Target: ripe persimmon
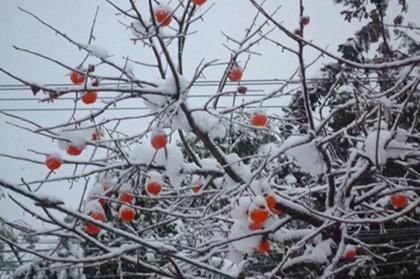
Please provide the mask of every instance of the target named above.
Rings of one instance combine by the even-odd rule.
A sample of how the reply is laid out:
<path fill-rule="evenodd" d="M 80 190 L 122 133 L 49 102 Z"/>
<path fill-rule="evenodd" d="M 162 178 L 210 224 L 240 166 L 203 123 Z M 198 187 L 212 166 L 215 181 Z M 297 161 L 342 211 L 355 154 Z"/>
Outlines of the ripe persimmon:
<path fill-rule="evenodd" d="M 124 206 L 122 206 L 119 211 L 119 217 L 122 221 L 126 222 L 130 222 L 134 220 L 136 214 L 134 209 L 130 207 Z"/>
<path fill-rule="evenodd" d="M 81 154 L 83 149 L 82 148 L 78 146 L 73 144 L 69 144 L 66 149 L 66 151 L 69 155 L 73 156 L 77 156 Z"/>
<path fill-rule="evenodd" d="M 201 191 L 201 186 L 202 188 L 201 184 L 197 183 L 198 184 L 194 184 L 192 187 L 192 191 L 195 193 L 197 193 Z"/>
<path fill-rule="evenodd" d="M 154 15 L 157 22 L 158 23 L 162 26 L 167 26 L 171 23 L 172 19 L 172 17 L 171 12 L 169 8 L 162 6 L 160 6 L 156 8 Z"/>
<path fill-rule="evenodd" d="M 241 80 L 243 72 L 243 69 L 239 66 L 234 66 L 229 70 L 228 75 L 228 77 L 230 81 L 237 81 Z"/>
<path fill-rule="evenodd" d="M 166 146 L 168 141 L 167 136 L 163 130 L 158 129 L 158 130 L 153 131 L 151 140 L 151 144 L 153 148 L 157 150 L 165 147 Z"/>
<path fill-rule="evenodd" d="M 343 254 L 344 259 L 349 260 L 350 260 L 354 259 L 357 255 L 356 249 L 353 247 L 349 247 L 345 249 L 344 256 Z"/>
<path fill-rule="evenodd" d="M 253 114 L 252 113 L 251 119 L 251 123 L 253 127 L 257 128 L 261 128 L 266 126 L 268 119 L 264 112 L 257 112 Z"/>
<path fill-rule="evenodd" d="M 89 105 L 95 103 L 97 99 L 97 92 L 93 91 L 86 91 L 81 98 L 82 102 L 87 105 Z"/>
<path fill-rule="evenodd" d="M 76 71 L 72 71 L 70 75 L 70 78 L 73 84 L 78 85 L 82 84 L 85 80 L 85 76 Z"/>
<path fill-rule="evenodd" d="M 157 196 L 161 191 L 161 183 L 157 181 L 150 181 L 146 186 L 147 192 L 152 195 Z"/>
<path fill-rule="evenodd" d="M 268 240 L 266 239 L 262 239 L 260 243 L 255 247 L 255 250 L 260 253 L 265 253 L 269 251 L 270 249 L 270 244 Z"/>
<path fill-rule="evenodd" d="M 200 5 L 204 4 L 207 0 L 192 0 L 192 3 L 196 5 Z"/>
<path fill-rule="evenodd" d="M 408 199 L 406 195 L 401 193 L 396 193 L 391 196 L 391 200 L 392 206 L 396 209 L 400 209 L 404 208 L 407 204 L 408 203 Z"/>
<path fill-rule="evenodd" d="M 249 216 L 252 221 L 256 223 L 264 223 L 268 217 L 268 212 L 265 208 L 261 208 L 257 207 L 258 208 L 254 208 L 250 213 Z"/>
<path fill-rule="evenodd" d="M 94 235 L 98 234 L 101 230 L 101 228 L 96 225 L 91 223 L 87 223 L 85 226 L 85 228 L 86 232 L 92 235 Z M 90 214 L 91 219 L 92 218 L 98 221 L 105 222 L 106 220 L 105 214 L 101 212 L 97 212 L 95 211 Z"/>
<path fill-rule="evenodd" d="M 263 223 L 251 222 L 248 226 L 249 230 L 253 231 L 261 229 L 263 227 Z"/>
<path fill-rule="evenodd" d="M 132 202 L 134 199 L 134 195 L 130 192 L 123 192 L 119 194 L 119 201 L 122 202 L 128 203 L 132 203 Z"/>
<path fill-rule="evenodd" d="M 45 163 L 48 169 L 53 170 L 59 169 L 62 164 L 62 160 L 60 155 L 56 154 L 49 154 L 51 155 L 47 156 Z"/>
<path fill-rule="evenodd" d="M 281 210 L 276 207 L 277 201 L 276 197 L 273 195 L 267 195 L 265 198 L 267 205 L 271 212 L 276 215 L 280 215 L 282 212 Z"/>

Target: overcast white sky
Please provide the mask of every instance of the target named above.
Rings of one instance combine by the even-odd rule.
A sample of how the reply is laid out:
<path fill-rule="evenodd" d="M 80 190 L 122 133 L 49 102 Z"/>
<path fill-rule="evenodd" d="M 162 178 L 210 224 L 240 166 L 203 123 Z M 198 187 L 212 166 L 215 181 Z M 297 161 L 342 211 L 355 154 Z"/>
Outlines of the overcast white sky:
<path fill-rule="evenodd" d="M 96 6 L 100 6 L 95 33 L 96 39 L 94 43 L 108 50 L 116 61 L 127 55 L 135 59 L 145 59 L 150 56 L 150 51 L 140 45 L 133 45 L 129 40 L 132 33 L 119 23 L 117 19 L 129 24 L 131 20 L 115 16 L 116 11 L 104 1 L 96 0 L 75 0 L 71 1 L 57 0 L 39 0 L 35 1 L 15 0 L 2 0 L 0 15 L 0 66 L 26 79 L 42 83 L 68 83 L 67 71 L 57 66 L 30 55 L 16 51 L 11 46 L 15 45 L 46 54 L 69 65 L 77 65 L 85 55 L 77 49 L 16 8 L 21 7 L 36 14 L 77 41 L 86 43 Z M 204 21 L 197 24 L 191 29 L 199 31 L 190 37 L 185 52 L 186 79 L 191 75 L 201 58 L 226 60 L 230 53 L 221 45 L 225 41 L 221 31 L 240 39 L 255 12 L 251 4 L 245 0 L 208 0 L 206 6 L 216 4 L 205 17 Z M 349 37 L 359 24 L 347 25 L 339 14 L 341 6 L 332 4 L 333 0 L 305 0 L 306 12 L 311 18 L 311 23 L 305 31 L 305 37 L 332 51 L 337 50 L 337 45 Z M 287 78 L 297 65 L 294 57 L 267 43 L 263 43 L 255 49 L 264 56 L 252 58 L 243 79 L 260 79 Z M 5 124 L 6 118 L 0 114 L 0 128 L 1 132 L 0 153 L 33 156 L 27 149 L 33 149 L 45 152 L 58 151 L 57 144 Z M 0 177 L 16 183 L 21 177 L 27 180 L 44 177 L 47 173 L 45 167 L 10 160 L 0 157 Z M 279 4 L 283 6 L 276 17 L 293 30 L 298 24 L 298 1 L 284 0 L 268 0 L 269 8 Z M 72 206 L 77 204 L 83 182 L 69 190 L 68 183 L 51 183 L 44 186 L 41 191 L 58 196 Z M 28 112 L 19 114 L 43 125 L 50 125 L 65 121 L 71 112 Z M 0 109 L 30 107 L 48 108 L 53 107 L 71 107 L 71 102 L 43 104 L 0 101 Z M 0 201 L 0 216 L 12 219 L 22 218 L 29 222 L 30 219 L 22 215 L 10 201 L 4 199 Z M 145 68 L 135 68 L 136 77 L 155 80 L 157 73 Z M 420 0 L 410 0 L 411 19 L 418 22 L 418 13 L 420 9 Z M 1 97 L 32 97 L 30 92 L 10 92 L 0 91 Z M 206 72 L 207 79 L 214 80 L 221 76 L 223 68 L 219 67 Z M 16 83 L 15 81 L 0 73 L 0 84 Z M 127 133 L 136 133 L 136 123 L 123 127 Z M 213 88 L 199 88 L 197 94 L 212 93 Z M 317 53 L 309 50 L 305 58 L 309 62 Z M 60 170 L 60 175 L 71 172 L 71 168 L 65 167 Z M 289 44 L 284 36 L 277 32 L 276 38 Z M 114 1 L 128 8 L 128 1 Z M 317 71 L 315 66 L 310 72 L 313 76 Z M 141 102 L 129 105 L 142 105 Z M 395 8 L 393 14 L 399 13 Z M 87 114 L 86 110 L 79 115 Z M 239 59 L 245 61 L 245 56 Z M 176 1 L 170 4 L 174 6 Z"/>

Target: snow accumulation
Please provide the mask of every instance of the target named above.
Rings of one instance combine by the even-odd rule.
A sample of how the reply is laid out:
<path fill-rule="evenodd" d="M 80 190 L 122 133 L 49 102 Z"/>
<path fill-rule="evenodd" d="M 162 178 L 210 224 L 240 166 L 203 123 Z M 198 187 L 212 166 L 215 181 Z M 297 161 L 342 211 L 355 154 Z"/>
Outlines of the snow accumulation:
<path fill-rule="evenodd" d="M 174 246 L 166 244 L 160 241 L 152 241 L 152 244 L 158 249 L 160 253 L 165 254 L 177 253 L 177 249 Z"/>
<path fill-rule="evenodd" d="M 29 278 L 31 271 L 32 270 L 36 268 L 33 264 L 32 262 L 26 262 L 28 263 L 24 263 L 17 267 L 14 273 L 14 277 L 17 278 Z"/>
<path fill-rule="evenodd" d="M 89 214 L 93 212 L 104 213 L 104 210 L 100 203 L 96 200 L 91 200 L 93 201 L 89 201 L 84 204 L 83 211 L 85 214 Z"/>
<path fill-rule="evenodd" d="M 167 79 L 158 79 L 155 83 L 159 85 L 157 90 L 163 94 L 156 94 L 144 95 L 145 98 L 144 103 L 150 110 L 153 113 L 160 111 L 164 107 L 174 100 L 171 98 L 177 94 L 176 83 L 175 79 L 172 75 L 168 75 Z M 181 100 L 185 101 L 188 96 L 188 92 L 187 87 L 188 83 L 186 79 L 182 75 L 178 75 L 179 86 L 181 96 Z"/>
<path fill-rule="evenodd" d="M 296 177 L 292 174 L 288 174 L 285 178 L 286 181 L 288 185 L 290 185 L 296 183 L 297 183 L 297 181 Z"/>
<path fill-rule="evenodd" d="M 234 172 L 240 176 L 244 181 L 249 181 L 252 177 L 251 169 L 250 166 L 244 163 L 243 162 L 239 155 L 235 153 L 225 154 L 225 159 Z M 227 184 L 230 185 L 235 185 L 235 182 L 231 181 L 231 178 L 227 175 L 225 175 L 225 177 L 229 183 Z"/>
<path fill-rule="evenodd" d="M 262 236 L 263 235 L 257 235 L 238 240 L 231 243 L 232 247 L 238 251 L 244 254 L 250 254 L 254 252 L 254 248 L 261 242 Z M 230 238 L 235 238 L 247 235 L 251 233 L 252 232 L 248 227 L 246 223 L 242 220 L 238 220 L 232 225 L 230 234 Z"/>
<path fill-rule="evenodd" d="M 254 198 L 250 207 L 250 210 L 254 210 L 252 209 L 257 208 L 267 207 L 266 201 L 265 201 L 264 197 L 263 197 L 259 195 Z"/>
<path fill-rule="evenodd" d="M 119 192 L 121 193 L 132 192 L 133 190 L 132 186 L 130 184 L 126 183 L 125 183 L 119 188 Z"/>
<path fill-rule="evenodd" d="M 80 259 L 84 257 L 84 251 L 79 244 L 80 243 L 76 243 L 69 241 L 68 240 L 69 251 L 75 258 Z"/>
<path fill-rule="evenodd" d="M 219 269 L 223 272 L 228 274 L 234 277 L 238 277 L 244 268 L 246 263 L 246 261 L 242 261 L 237 264 L 234 262 L 227 259 L 222 258 L 218 257 L 212 257 L 210 260 L 210 264 Z"/>
<path fill-rule="evenodd" d="M 306 143 L 295 146 L 286 150 L 286 155 L 293 157 L 296 163 L 296 165 L 300 167 L 302 171 L 309 173 L 315 176 L 323 173 L 324 167 L 325 169 L 324 163 L 315 145 L 315 141 L 313 140 L 310 142 Z M 302 140 L 306 138 L 306 136 L 290 136 L 283 143 L 280 148 L 293 145 Z"/>
<path fill-rule="evenodd" d="M 406 143 L 407 137 L 407 132 L 403 130 L 398 130 L 394 135 L 391 131 L 381 130 L 379 132 L 379 139 L 378 136 L 378 131 L 374 130 L 369 133 L 365 141 L 365 151 L 370 160 L 374 163 L 378 162 L 378 165 L 384 165 L 388 159 L 397 158 L 403 157 L 406 152 L 413 149 L 413 144 Z"/>
<path fill-rule="evenodd" d="M 184 175 L 181 172 L 185 166 L 184 158 L 182 152 L 179 147 L 174 144 L 168 144 L 165 149 L 161 149 L 157 150 L 153 149 L 151 145 L 147 142 L 139 145 L 129 156 L 131 162 L 135 164 L 144 164 L 146 165 L 152 163 L 153 165 L 165 167 L 165 173 L 168 177 L 172 185 L 176 188 L 180 188 L 181 183 L 184 179 Z"/>
<path fill-rule="evenodd" d="M 213 169 L 220 170 L 222 168 L 218 161 L 216 159 L 212 158 L 203 158 L 205 159 L 201 159 L 200 162 L 201 166 L 205 169 Z"/>
<path fill-rule="evenodd" d="M 259 154 L 266 156 L 269 155 L 276 156 L 284 152 L 288 156 L 293 157 L 297 166 L 301 168 L 302 171 L 309 173 L 315 176 L 323 173 L 325 166 L 323 161 L 317 149 L 315 143 L 315 139 L 307 143 L 307 136 L 297 135 L 290 136 L 280 145 L 273 143 L 266 144 L 260 147 Z"/>
<path fill-rule="evenodd" d="M 257 195 L 259 195 L 268 194 L 272 192 L 271 187 L 269 183 L 268 178 L 264 178 L 260 179 L 255 179 L 250 183 L 250 187 L 253 192 Z"/>
<path fill-rule="evenodd" d="M 105 189 L 102 183 L 95 183 L 92 187 L 88 193 L 87 198 L 89 200 L 95 199 L 99 197 L 104 196 L 107 189 Z"/>
<path fill-rule="evenodd" d="M 192 111 L 192 115 L 194 122 L 202 132 L 206 133 L 211 139 L 220 138 L 224 138 L 226 135 L 227 129 L 225 125 L 221 116 L 218 116 L 217 112 L 213 111 L 210 113 L 206 111 L 200 110 L 202 111 Z"/>
<path fill-rule="evenodd" d="M 310 229 L 304 229 L 290 230 L 282 228 L 283 229 L 278 230 L 273 234 L 273 238 L 277 240 L 277 241 L 281 243 L 288 242 L 301 239 L 314 232 L 314 230 Z"/>
<path fill-rule="evenodd" d="M 307 247 L 303 255 L 290 259 L 284 264 L 283 269 L 286 269 L 296 264 L 303 263 L 310 263 L 321 264 L 328 263 L 328 258 L 332 253 L 331 247 L 334 243 L 333 239 L 328 239 L 319 242 L 315 247 L 311 246 Z"/>
<path fill-rule="evenodd" d="M 347 244 L 345 247 L 343 255 L 344 254 L 345 254 L 350 251 L 356 251 L 356 246 L 351 244 Z"/>
<path fill-rule="evenodd" d="M 58 140 L 58 145 L 61 150 L 66 150 L 70 142 L 75 145 L 79 147 L 83 147 L 85 146 L 88 141 L 89 143 L 92 134 L 95 130 L 95 128 L 87 129 L 82 129 L 84 128 L 75 130 L 67 131 L 62 131 L 59 133 L 59 137 L 65 140 Z"/>
<path fill-rule="evenodd" d="M 91 55 L 96 57 L 100 59 L 105 59 L 110 57 L 111 56 L 107 50 L 99 46 L 90 44 L 81 44 L 81 46 L 87 50 Z"/>
<path fill-rule="evenodd" d="M 41 199 L 42 199 L 42 203 L 49 204 L 64 204 L 63 200 L 62 200 L 55 196 L 43 193 L 38 193 L 37 196 L 38 197 Z"/>
<path fill-rule="evenodd" d="M 146 183 L 147 184 L 153 182 L 157 182 L 161 184 L 163 183 L 163 182 L 161 174 L 155 171 L 152 171 L 148 172 L 148 177 Z"/>
<path fill-rule="evenodd" d="M 239 201 L 238 199 L 238 204 L 235 205 L 232 210 L 231 213 L 232 218 L 233 218 L 239 221 L 242 220 L 246 220 L 248 217 L 248 209 L 250 206 L 252 202 L 252 199 L 249 197 L 240 197 Z"/>

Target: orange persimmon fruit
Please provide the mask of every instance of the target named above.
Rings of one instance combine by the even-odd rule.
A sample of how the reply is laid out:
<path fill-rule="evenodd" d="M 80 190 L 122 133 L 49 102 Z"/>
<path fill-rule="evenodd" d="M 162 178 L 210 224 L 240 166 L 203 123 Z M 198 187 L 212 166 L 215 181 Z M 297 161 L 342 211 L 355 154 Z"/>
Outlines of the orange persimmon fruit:
<path fill-rule="evenodd" d="M 77 156 L 81 154 L 83 149 L 81 147 L 71 144 L 69 144 L 66 149 L 66 151 L 69 155 L 73 156 Z"/>
<path fill-rule="evenodd" d="M 159 130 L 159 131 L 156 132 L 156 131 L 152 133 L 151 144 L 153 148 L 157 150 L 165 147 L 166 146 L 168 141 L 167 136 L 163 131 Z"/>
<path fill-rule="evenodd" d="M 122 221 L 126 222 L 130 222 L 134 220 L 135 216 L 135 210 L 133 208 L 125 206 L 121 207 L 121 208 L 119 212 L 119 217 Z"/>
<path fill-rule="evenodd" d="M 158 23 L 162 26 L 167 26 L 171 23 L 172 19 L 171 11 L 168 8 L 160 6 L 161 7 L 156 8 L 154 15 L 157 22 Z"/>
<path fill-rule="evenodd" d="M 270 249 L 270 244 L 268 240 L 266 239 L 262 239 L 260 243 L 255 247 L 255 250 L 260 253 L 265 253 L 269 251 Z"/>
<path fill-rule="evenodd" d="M 85 228 L 86 232 L 92 235 L 94 235 L 98 234 L 101 230 L 101 228 L 96 225 L 91 223 L 87 223 L 85 226 Z M 90 214 L 91 219 L 92 218 L 98 221 L 105 222 L 106 220 L 105 214 L 101 212 L 97 212 L 95 211 Z"/>
<path fill-rule="evenodd" d="M 401 193 L 396 193 L 391 196 L 391 200 L 392 206 L 396 209 L 400 209 L 404 208 L 407 204 L 408 203 L 408 199 L 406 195 Z"/>
<path fill-rule="evenodd" d="M 87 105 L 89 105 L 95 103 L 97 99 L 97 92 L 93 91 L 86 91 L 81 98 L 82 102 Z"/>
<path fill-rule="evenodd" d="M 85 80 L 85 76 L 76 71 L 72 71 L 70 75 L 70 78 L 73 84 L 78 85 L 82 84 Z"/>
<path fill-rule="evenodd" d="M 268 217 L 269 216 L 268 211 L 264 208 L 257 208 L 259 207 L 255 208 L 250 212 L 249 216 L 252 221 L 256 223 L 264 223 Z"/>
<path fill-rule="evenodd" d="M 152 194 L 150 195 L 158 196 L 160 194 L 161 190 L 161 183 L 157 181 L 151 181 L 147 184 L 146 188 L 148 193 Z"/>
<path fill-rule="evenodd" d="M 192 0 L 192 3 L 196 5 L 202 5 L 208 0 Z"/>
<path fill-rule="evenodd" d="M 255 113 L 251 116 L 251 123 L 254 128 L 260 128 L 265 127 L 268 121 L 268 119 L 265 113 L 259 112 Z"/>
<path fill-rule="evenodd" d="M 45 163 L 48 169 L 53 170 L 57 170 L 62 164 L 62 160 L 60 155 L 56 154 L 49 154 L 51 155 L 47 156 Z"/>
<path fill-rule="evenodd" d="M 237 81 L 241 80 L 243 73 L 243 69 L 239 66 L 234 66 L 229 70 L 228 75 L 228 77 L 230 81 Z"/>

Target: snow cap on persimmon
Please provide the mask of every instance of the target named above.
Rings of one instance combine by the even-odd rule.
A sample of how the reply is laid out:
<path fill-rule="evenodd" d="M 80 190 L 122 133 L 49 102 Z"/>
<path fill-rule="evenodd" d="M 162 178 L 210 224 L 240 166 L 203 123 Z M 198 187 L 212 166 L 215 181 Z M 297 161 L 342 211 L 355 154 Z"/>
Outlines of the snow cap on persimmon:
<path fill-rule="evenodd" d="M 148 174 L 148 178 L 146 180 L 146 190 L 149 194 L 153 194 L 154 195 L 159 194 L 163 181 L 162 177 L 160 173 L 154 171 L 150 171 Z M 158 185 L 160 185 L 160 188 L 158 192 L 156 188 L 154 187 Z M 153 190 L 152 188 L 149 188 L 153 186 Z M 155 192 L 156 190 L 157 192 L 157 193 Z"/>
<path fill-rule="evenodd" d="M 260 108 L 257 108 L 252 111 L 250 116 L 251 124 L 254 128 L 264 128 L 267 124 L 268 122 L 268 118 L 266 113 L 264 109 Z"/>

